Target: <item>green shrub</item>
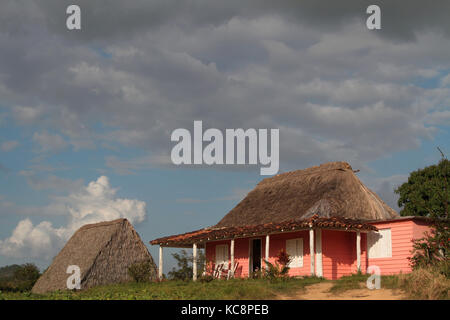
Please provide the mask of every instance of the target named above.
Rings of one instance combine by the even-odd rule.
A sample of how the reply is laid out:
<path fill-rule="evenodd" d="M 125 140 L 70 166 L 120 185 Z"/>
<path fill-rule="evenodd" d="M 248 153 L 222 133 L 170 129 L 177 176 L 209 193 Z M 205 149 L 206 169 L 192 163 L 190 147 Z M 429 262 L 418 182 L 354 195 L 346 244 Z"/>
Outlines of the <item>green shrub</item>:
<path fill-rule="evenodd" d="M 274 264 L 270 263 L 269 261 L 265 260 L 264 261 L 267 266 L 267 267 L 264 271 L 263 275 L 267 278 L 274 280 L 274 279 L 287 278 L 289 273 L 290 268 L 289 265 L 290 261 L 292 260 L 288 253 L 283 250 L 280 250 L 279 254 L 278 252 L 277 258 Z"/>
<path fill-rule="evenodd" d="M 128 268 L 128 273 L 133 280 L 137 282 L 150 282 L 154 277 L 155 271 L 153 266 L 151 262 L 149 261 L 143 261 L 145 262 L 136 263 L 132 265 Z"/>

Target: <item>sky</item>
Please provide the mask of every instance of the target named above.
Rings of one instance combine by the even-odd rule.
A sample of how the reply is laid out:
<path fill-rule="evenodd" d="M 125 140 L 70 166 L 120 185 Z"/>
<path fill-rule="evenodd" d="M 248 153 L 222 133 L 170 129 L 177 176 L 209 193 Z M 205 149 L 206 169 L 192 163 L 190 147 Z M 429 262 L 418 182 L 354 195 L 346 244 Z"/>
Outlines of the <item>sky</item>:
<path fill-rule="evenodd" d="M 215 224 L 230 210 L 263 178 L 257 165 L 176 166 L 170 162 L 171 134 L 177 127 L 192 130 L 194 120 L 202 120 L 204 128 L 277 128 L 280 133 L 280 172 L 301 169 L 331 161 L 347 161 L 358 171 L 358 177 L 392 207 L 399 211 L 394 188 L 406 181 L 410 172 L 438 162 L 440 158 L 439 147 L 450 156 L 450 1 L 376 1 L 381 9 L 381 30 L 369 30 L 366 26 L 368 1 L 278 1 L 267 4 L 260 1 L 162 0 L 107 1 L 4 0 L 0 13 L 0 266 L 15 263 L 33 262 L 44 270 L 73 233 L 83 224 L 125 217 L 133 224 L 157 261 L 157 249 L 147 243 L 158 237 L 191 231 Z M 81 30 L 66 30 L 66 9 L 72 3 L 81 7 Z M 174 266 L 168 249 L 164 254 L 169 269 Z"/>

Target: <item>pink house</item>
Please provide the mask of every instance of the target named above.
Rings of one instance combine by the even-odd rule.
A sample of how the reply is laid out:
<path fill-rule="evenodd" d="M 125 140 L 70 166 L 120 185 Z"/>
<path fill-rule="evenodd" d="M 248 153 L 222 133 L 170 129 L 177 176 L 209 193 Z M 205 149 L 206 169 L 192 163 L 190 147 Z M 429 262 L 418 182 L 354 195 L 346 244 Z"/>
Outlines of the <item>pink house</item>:
<path fill-rule="evenodd" d="M 310 168 L 281 174 L 261 181 L 242 201 L 214 226 L 183 234 L 154 239 L 151 244 L 160 246 L 159 277 L 163 275 L 162 255 L 164 247 L 193 248 L 194 258 L 198 248 L 204 248 L 207 261 L 213 270 L 222 269 L 222 274 L 237 277 L 249 277 L 256 271 L 266 267 L 264 260 L 274 263 L 278 254 L 282 249 L 291 256 L 290 276 L 305 276 L 314 275 L 334 279 L 360 271 L 366 272 L 369 267 L 378 268 L 383 275 L 411 271 L 408 257 L 411 256 L 412 240 L 423 237 L 424 232 L 430 230 L 430 220 L 419 217 L 401 217 L 372 191 L 362 184 L 349 164 L 344 162 L 333 162 Z M 194 264 L 194 271 L 198 267 Z"/>

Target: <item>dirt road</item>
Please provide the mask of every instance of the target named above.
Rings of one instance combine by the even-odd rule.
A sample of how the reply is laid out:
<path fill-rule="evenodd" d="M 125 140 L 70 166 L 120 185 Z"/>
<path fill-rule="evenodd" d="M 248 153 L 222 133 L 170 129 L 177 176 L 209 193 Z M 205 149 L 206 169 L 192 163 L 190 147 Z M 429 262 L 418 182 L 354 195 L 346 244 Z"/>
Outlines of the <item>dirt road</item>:
<path fill-rule="evenodd" d="M 322 282 L 305 287 L 306 291 L 302 291 L 290 296 L 284 295 L 277 296 L 282 300 L 287 300 L 291 299 L 296 300 L 400 300 L 406 298 L 404 294 L 398 290 L 382 289 L 370 290 L 366 288 L 360 289 L 354 289 L 343 292 L 339 294 L 331 293 L 329 291 L 333 284 L 330 282 Z"/>

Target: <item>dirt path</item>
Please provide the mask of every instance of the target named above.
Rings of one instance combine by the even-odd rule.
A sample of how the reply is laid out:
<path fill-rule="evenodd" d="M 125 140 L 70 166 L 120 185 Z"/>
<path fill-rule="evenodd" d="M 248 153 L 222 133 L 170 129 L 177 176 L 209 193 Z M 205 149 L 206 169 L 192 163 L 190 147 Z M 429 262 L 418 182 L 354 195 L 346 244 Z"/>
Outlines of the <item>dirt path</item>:
<path fill-rule="evenodd" d="M 389 289 L 370 290 L 366 288 L 362 289 L 354 289 L 345 291 L 339 294 L 330 293 L 329 291 L 333 284 L 332 282 L 322 282 L 305 287 L 306 291 L 302 291 L 291 296 L 283 295 L 279 295 L 277 299 L 286 300 L 360 300 L 396 300 L 405 299 L 405 296 L 400 291 L 396 291 Z"/>

